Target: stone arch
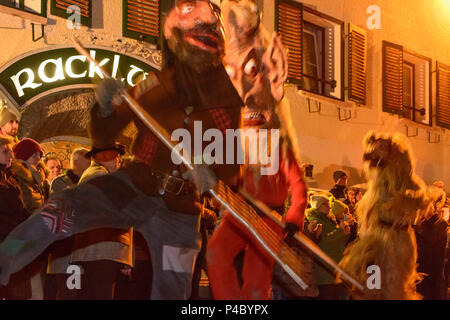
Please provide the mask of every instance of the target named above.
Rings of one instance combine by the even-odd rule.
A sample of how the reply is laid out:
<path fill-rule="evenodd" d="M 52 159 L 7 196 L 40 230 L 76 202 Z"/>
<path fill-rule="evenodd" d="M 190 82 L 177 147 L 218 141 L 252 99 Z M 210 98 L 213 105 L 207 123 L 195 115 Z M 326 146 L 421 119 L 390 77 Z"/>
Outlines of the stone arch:
<path fill-rule="evenodd" d="M 64 166 L 68 167 L 68 155 L 77 147 L 81 146 L 90 148 L 90 141 L 88 131 L 88 126 L 90 119 L 90 108 L 95 104 L 95 95 L 92 89 L 72 89 L 45 96 L 32 103 L 21 112 L 21 117 L 18 136 L 21 138 L 27 137 L 32 138 L 41 143 L 45 154 L 56 153 L 60 154 L 60 149 L 64 146 L 64 152 L 69 154 L 64 156 Z M 128 151 L 136 132 L 135 126 L 131 123 L 117 139 L 118 142 L 126 146 Z"/>
<path fill-rule="evenodd" d="M 89 120 L 89 109 L 95 102 L 95 95 L 91 89 L 78 89 L 53 94 L 42 98 L 29 105 L 22 113 L 19 130 L 19 137 L 29 137 L 41 142 L 49 139 L 55 136 L 76 136 L 88 138 L 87 128 Z"/>
<path fill-rule="evenodd" d="M 89 139 L 88 126 L 90 119 L 89 111 L 95 102 L 95 95 L 92 89 L 74 89 L 46 96 L 30 104 L 22 113 L 19 130 L 19 137 L 29 137 L 34 139 L 39 142 L 49 141 L 54 137 L 76 137 Z M 126 145 L 130 145 L 135 132 L 133 126 L 128 126 L 120 137 L 118 137 L 118 141 Z"/>

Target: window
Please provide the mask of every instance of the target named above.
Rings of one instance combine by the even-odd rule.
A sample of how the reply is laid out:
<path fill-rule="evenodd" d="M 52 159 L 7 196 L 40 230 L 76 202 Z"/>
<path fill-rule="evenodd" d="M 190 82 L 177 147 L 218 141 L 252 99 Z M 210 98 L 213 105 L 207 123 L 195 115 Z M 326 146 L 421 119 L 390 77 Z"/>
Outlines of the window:
<path fill-rule="evenodd" d="M 431 59 L 406 50 L 401 46 L 385 41 L 383 41 L 383 111 L 397 114 L 404 118 L 423 124 L 431 126 L 432 122 L 431 109 Z"/>
<path fill-rule="evenodd" d="M 92 0 L 51 0 L 51 14 L 64 18 L 68 18 L 79 10 L 75 10 L 72 6 L 76 6 L 79 8 L 80 16 L 80 23 L 85 26 L 92 27 Z"/>
<path fill-rule="evenodd" d="M 343 41 L 341 35 L 343 31 L 343 22 L 304 6 L 300 3 L 288 0 L 276 0 L 276 30 L 280 33 L 282 41 L 288 50 L 288 82 L 298 85 L 300 89 L 322 95 L 343 100 Z"/>
<path fill-rule="evenodd" d="M 47 13 L 47 0 L 0 0 L 0 4 L 3 5 L 18 9 L 24 11 L 41 16 L 46 17 Z"/>
<path fill-rule="evenodd" d="M 437 73 L 436 80 L 437 78 L 436 89 L 436 101 L 437 105 L 436 110 L 436 123 L 437 125 L 445 128 L 450 129 L 450 66 L 437 62 L 437 68 L 436 66 Z"/>
<path fill-rule="evenodd" d="M 305 21 L 304 23 L 303 36 L 304 51 L 303 60 L 303 89 L 309 91 L 316 93 L 323 94 L 324 90 L 323 83 L 319 80 L 324 78 L 323 71 L 324 73 L 323 60 L 324 59 L 322 45 L 324 37 L 324 28 L 311 24 Z"/>
<path fill-rule="evenodd" d="M 126 37 L 132 38 L 147 42 L 156 43 L 160 33 L 160 0 L 123 0 L 123 13 L 124 17 L 123 24 L 123 35 Z"/>

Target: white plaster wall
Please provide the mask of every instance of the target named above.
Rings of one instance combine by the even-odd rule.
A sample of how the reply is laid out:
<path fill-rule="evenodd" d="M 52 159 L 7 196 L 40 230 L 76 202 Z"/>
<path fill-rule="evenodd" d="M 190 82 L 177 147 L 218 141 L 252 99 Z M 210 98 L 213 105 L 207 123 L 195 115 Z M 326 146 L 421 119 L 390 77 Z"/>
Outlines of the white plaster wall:
<path fill-rule="evenodd" d="M 337 0 L 333 1 L 321 0 L 306 0 L 302 3 L 309 5 L 319 11 L 344 21 L 346 30 L 349 22 L 367 29 L 366 24 L 369 14 L 365 12 L 370 5 L 378 5 L 381 10 L 381 30 L 368 30 L 367 73 L 367 106 L 352 106 L 352 119 L 340 122 L 338 118 L 337 104 L 322 102 L 321 113 L 309 113 L 305 98 L 299 96 L 295 87 L 287 87 L 286 93 L 291 105 L 291 114 L 295 124 L 303 161 L 314 164 L 314 177 L 317 181 L 318 187 L 328 189 L 333 185 L 332 172 L 337 169 L 344 168 L 350 173 L 350 184 L 363 183 L 362 170 L 362 139 L 368 130 L 395 131 L 406 133 L 405 122 L 396 116 L 381 112 L 382 100 L 382 39 L 402 45 L 407 49 L 432 58 L 432 71 L 437 60 L 450 66 L 450 2 L 445 0 L 416 0 L 412 1 L 398 0 Z M 436 138 L 435 134 L 440 134 L 440 143 L 432 144 L 428 143 L 428 127 L 419 125 L 419 136 L 409 138 L 413 148 L 416 162 L 416 173 L 423 178 L 426 183 L 430 184 L 435 180 L 443 180 L 449 192 L 450 189 L 450 135 L 448 131 L 434 127 L 431 137 L 432 141 Z M 263 23 L 268 30 L 274 30 L 274 0 L 264 0 Z M 433 115 L 435 106 L 435 74 L 433 74 L 432 84 L 433 88 Z M 414 133 L 415 129 L 411 128 L 409 132 Z M 313 110 L 316 105 L 312 103 Z"/>
<path fill-rule="evenodd" d="M 122 33 L 122 0 L 93 0 L 93 18 L 92 29 L 81 25 L 81 29 L 69 29 L 67 26 L 67 20 L 50 14 L 50 1 L 48 1 L 48 7 L 47 14 L 48 22 L 45 28 L 45 38 L 35 42 L 32 41 L 32 29 L 30 21 L 6 14 L 0 13 L 0 42 L 4 50 L 0 50 L 0 66 L 21 54 L 55 44 L 69 44 L 72 35 L 79 35 L 83 42 L 89 43 L 90 35 L 94 33 L 101 36 L 105 36 L 105 40 L 109 40 L 113 41 L 115 37 L 121 37 Z M 41 36 L 41 31 L 40 25 L 36 25 L 35 30 L 36 36 Z M 135 42 L 130 39 L 129 42 Z"/>

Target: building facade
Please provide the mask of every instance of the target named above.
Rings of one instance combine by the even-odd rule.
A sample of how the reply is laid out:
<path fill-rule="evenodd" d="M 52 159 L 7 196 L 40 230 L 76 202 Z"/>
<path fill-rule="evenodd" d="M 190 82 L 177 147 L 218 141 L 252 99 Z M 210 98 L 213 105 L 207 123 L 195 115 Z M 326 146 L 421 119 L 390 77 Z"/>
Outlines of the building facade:
<path fill-rule="evenodd" d="M 258 3 L 264 9 L 263 22 L 267 30 L 278 30 L 289 50 L 289 62 L 294 61 L 300 65 L 289 70 L 290 83 L 286 84 L 286 95 L 290 102 L 291 114 L 296 130 L 303 161 L 314 165 L 313 177 L 316 187 L 327 189 L 333 185 L 332 173 L 337 169 L 345 169 L 349 174 L 350 185 L 364 182 L 362 170 L 362 139 L 369 130 L 394 131 L 407 135 L 413 149 L 416 162 L 416 172 L 428 184 L 441 179 L 448 187 L 450 183 L 450 133 L 450 72 L 450 2 L 443 0 L 428 1 L 424 0 L 405 1 L 399 0 L 341 0 L 337 1 L 315 0 L 304 1 L 262 0 Z M 303 24 L 297 22 L 303 20 Z"/>
<path fill-rule="evenodd" d="M 327 190 L 333 185 L 332 172 L 344 168 L 349 174 L 350 184 L 363 183 L 362 162 L 362 139 L 369 130 L 398 131 L 408 136 L 416 158 L 416 173 L 429 184 L 436 180 L 443 180 L 446 186 L 450 186 L 450 133 L 450 21 L 450 2 L 446 0 L 372 0 L 303 0 L 256 0 L 263 12 L 263 23 L 269 31 L 278 31 L 289 50 L 289 79 L 286 85 L 286 96 L 290 103 L 291 113 L 303 162 L 315 165 L 310 185 Z M 107 70 L 123 78 L 127 85 L 133 86 L 138 76 L 153 69 L 159 69 L 161 64 L 160 46 L 161 22 L 175 0 L 85 0 L 81 1 L 57 0 L 1 0 L 0 5 L 0 40 L 4 48 L 0 53 L 0 98 L 23 114 L 19 135 L 34 138 L 59 152 L 67 152 L 77 144 L 88 144 L 87 124 L 89 107 L 94 101 L 92 86 L 101 79 L 95 68 L 82 61 L 72 49 L 72 37 L 79 39 L 84 45 L 94 51 Z M 129 127 L 121 139 L 125 144 L 131 140 L 135 128 Z"/>
<path fill-rule="evenodd" d="M 88 147 L 90 143 L 87 128 L 89 117 L 89 109 L 95 101 L 93 87 L 102 79 L 99 72 L 73 49 L 73 38 L 78 39 L 103 66 L 106 71 L 118 78 L 123 78 L 126 86 L 132 87 L 139 77 L 152 70 L 160 69 L 161 55 L 158 46 L 160 19 L 171 5 L 171 1 L 127 1 L 119 0 L 99 1 L 84 0 L 80 1 L 44 0 L 1 0 L 0 5 L 0 39 L 4 48 L 0 54 L 0 101 L 21 114 L 19 137 L 32 137 L 41 143 L 46 154 L 56 154 L 68 166 L 68 156 L 75 147 L 82 146 Z M 128 146 L 136 130 L 133 126 L 129 126 L 118 140 Z M 145 32 L 141 32 L 143 27 L 135 22 L 146 19 Z"/>

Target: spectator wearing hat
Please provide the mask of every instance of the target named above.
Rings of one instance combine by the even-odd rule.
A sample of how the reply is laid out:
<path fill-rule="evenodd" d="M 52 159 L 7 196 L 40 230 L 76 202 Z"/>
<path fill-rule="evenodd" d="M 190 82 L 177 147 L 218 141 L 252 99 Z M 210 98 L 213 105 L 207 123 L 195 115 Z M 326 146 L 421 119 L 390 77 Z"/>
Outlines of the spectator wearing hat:
<path fill-rule="evenodd" d="M 18 142 L 17 134 L 18 132 L 19 121 L 17 115 L 12 111 L 6 107 L 1 107 L 0 110 L 0 135 L 4 135 L 12 137 L 14 142 Z"/>
<path fill-rule="evenodd" d="M 334 214 L 340 215 L 345 211 L 346 205 L 335 199 L 319 195 L 311 197 L 311 203 L 312 207 L 306 211 L 306 217 L 309 223 L 322 226 L 322 230 L 318 246 L 337 263 L 342 259 L 344 249 L 350 233 L 350 230 L 344 222 L 338 223 Z M 319 288 L 318 300 L 340 299 L 344 298 L 345 291 L 341 284 L 336 284 L 336 278 L 334 273 L 320 261 L 317 260 L 315 265 L 317 284 Z M 330 210 L 332 206 L 333 211 Z"/>
<path fill-rule="evenodd" d="M 344 171 L 338 170 L 333 173 L 333 178 L 335 182 L 335 184 L 333 188 L 329 191 L 334 197 L 336 199 L 343 202 L 347 205 L 349 205 L 349 202 L 347 194 L 348 181 L 348 177 L 346 173 Z"/>
<path fill-rule="evenodd" d="M 351 242 L 357 238 L 357 232 L 358 224 L 356 220 L 351 212 L 351 205 L 347 205 L 341 201 L 337 200 L 333 197 L 330 197 L 330 212 L 334 215 L 336 220 L 339 225 L 345 225 L 346 231 L 348 227 L 350 231 L 350 235 L 345 245 L 346 246 Z"/>
<path fill-rule="evenodd" d="M 129 274 L 133 265 L 133 247 L 132 243 L 133 235 L 133 228 L 126 230 L 107 228 L 102 228 L 74 235 L 74 249 L 71 256 L 71 263 L 81 265 L 83 269 L 81 288 L 78 299 L 101 300 L 113 300 L 115 293 L 115 288 L 118 280 L 122 274 Z M 91 159 L 91 166 L 85 170 L 78 184 L 88 183 L 93 178 L 112 173 L 118 170 L 120 166 L 120 156 L 125 154 L 124 146 L 116 143 L 98 146 L 94 145 L 90 151 L 86 153 L 86 157 Z"/>
<path fill-rule="evenodd" d="M 41 160 L 43 152 L 38 142 L 30 138 L 24 138 L 14 145 L 13 150 L 15 159 L 12 166 L 12 173 L 17 179 L 22 190 L 24 202 L 26 207 L 29 212 L 32 212 L 40 207 L 44 203 L 47 198 L 48 194 L 45 181 L 45 170 Z"/>
<path fill-rule="evenodd" d="M 43 152 L 39 143 L 31 138 L 25 138 L 21 140 L 12 148 L 15 158 L 12 164 L 11 172 L 17 180 L 21 189 L 25 206 L 28 212 L 32 213 L 41 207 L 48 198 L 48 189 L 46 181 L 45 166 L 41 160 Z M 28 272 L 32 278 L 32 299 L 43 300 L 43 279 L 45 260 L 45 256 L 41 255 L 38 259 L 37 257 L 34 262 L 27 267 Z"/>

